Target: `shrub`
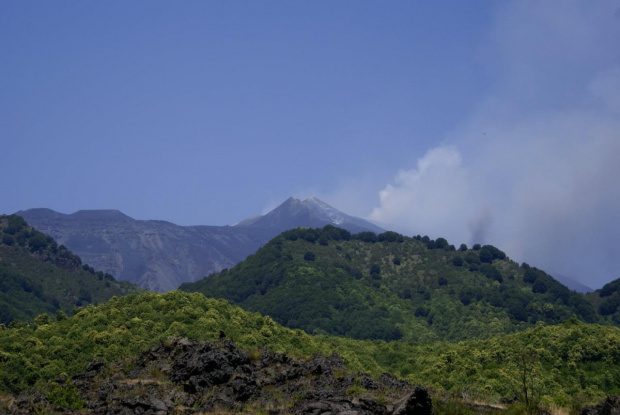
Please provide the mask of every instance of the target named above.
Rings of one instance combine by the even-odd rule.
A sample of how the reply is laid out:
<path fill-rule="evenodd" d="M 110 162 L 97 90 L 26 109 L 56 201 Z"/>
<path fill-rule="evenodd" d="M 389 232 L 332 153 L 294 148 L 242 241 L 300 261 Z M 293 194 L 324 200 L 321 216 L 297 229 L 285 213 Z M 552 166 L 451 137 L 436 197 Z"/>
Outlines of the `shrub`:
<path fill-rule="evenodd" d="M 304 260 L 309 261 L 315 261 L 316 256 L 315 255 L 313 252 L 309 251 L 307 252 L 306 252 L 304 256 Z"/>
<path fill-rule="evenodd" d="M 540 294 L 547 292 L 548 288 L 549 288 L 547 282 L 542 278 L 538 278 L 534 283 L 532 287 L 532 292 L 537 293 L 542 293 Z"/>
<path fill-rule="evenodd" d="M 14 235 L 20 231 L 27 226 L 27 224 L 23 218 L 17 215 L 12 215 L 8 216 L 8 225 L 6 229 L 5 227 L 4 233 Z"/>
<path fill-rule="evenodd" d="M 391 231 L 387 231 L 378 235 L 377 236 L 377 241 L 397 242 L 401 243 L 404 242 L 404 236 L 396 232 Z"/>
<path fill-rule="evenodd" d="M 364 242 L 374 243 L 377 242 L 377 236 L 375 233 L 367 231 L 368 232 L 362 232 L 355 235 L 356 239 L 358 239 Z"/>
<path fill-rule="evenodd" d="M 503 282 L 503 278 L 499 270 L 496 269 L 496 268 L 489 264 L 485 264 L 480 267 L 480 272 L 486 277 L 495 281 L 502 282 Z"/>
<path fill-rule="evenodd" d="M 14 237 L 8 234 L 4 234 L 2 239 L 2 243 L 8 246 L 10 246 L 14 245 L 15 241 Z"/>
<path fill-rule="evenodd" d="M 477 254 L 473 253 L 474 252 L 470 252 L 465 255 L 465 261 L 470 264 L 480 264 L 480 260 Z"/>
<path fill-rule="evenodd" d="M 492 252 L 485 247 L 480 250 L 479 254 L 479 258 L 481 262 L 486 263 L 491 263 L 493 260 L 493 256 Z"/>
<path fill-rule="evenodd" d="M 441 238 L 437 238 L 435 242 L 435 248 L 438 249 L 444 249 L 449 248 L 449 244 L 447 240 L 445 238 L 439 237 Z"/>
<path fill-rule="evenodd" d="M 33 252 L 39 252 L 43 250 L 47 247 L 48 242 L 46 236 L 39 232 L 37 232 L 30 238 L 29 243 L 30 251 Z"/>
<path fill-rule="evenodd" d="M 534 283 L 537 279 L 538 277 L 538 273 L 536 269 L 533 268 L 529 268 L 525 271 L 523 279 L 525 283 Z"/>
<path fill-rule="evenodd" d="M 599 307 L 599 313 L 604 316 L 606 316 L 614 314 L 617 310 L 620 305 L 620 297 L 612 297 L 603 302 Z"/>

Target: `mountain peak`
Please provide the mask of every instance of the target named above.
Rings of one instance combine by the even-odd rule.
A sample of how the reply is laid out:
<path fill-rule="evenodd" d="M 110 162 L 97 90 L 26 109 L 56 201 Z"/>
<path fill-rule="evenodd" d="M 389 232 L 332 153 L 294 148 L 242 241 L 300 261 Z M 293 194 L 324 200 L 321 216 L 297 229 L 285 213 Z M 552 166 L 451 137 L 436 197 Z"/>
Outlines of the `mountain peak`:
<path fill-rule="evenodd" d="M 383 229 L 363 219 L 350 216 L 344 213 L 315 197 L 309 197 L 303 201 L 294 197 L 289 197 L 286 201 L 265 215 L 249 218 L 236 224 L 235 226 L 262 228 L 269 228 L 279 232 L 301 226 L 304 227 L 322 227 L 326 225 L 332 225 L 344 228 L 354 233 L 364 231 L 383 232 Z"/>

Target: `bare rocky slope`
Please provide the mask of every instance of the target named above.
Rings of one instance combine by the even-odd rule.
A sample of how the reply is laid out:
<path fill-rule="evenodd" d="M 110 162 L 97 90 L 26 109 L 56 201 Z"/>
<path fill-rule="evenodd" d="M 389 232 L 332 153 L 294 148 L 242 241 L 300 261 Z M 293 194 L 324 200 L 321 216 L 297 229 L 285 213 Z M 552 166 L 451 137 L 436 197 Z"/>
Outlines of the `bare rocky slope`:
<path fill-rule="evenodd" d="M 301 226 L 315 227 L 330 224 L 340 226 L 352 232 L 369 231 L 382 231 L 382 229 L 364 220 L 347 215 L 315 198 L 310 198 L 304 201 L 291 198 L 266 215 L 245 220 L 233 226 L 180 226 L 169 222 L 150 220 L 136 220 L 116 210 L 82 210 L 68 215 L 48 209 L 32 209 L 16 212 L 36 229 L 53 238 L 60 244 L 64 245 L 82 258 L 83 262 L 112 275 L 118 280 L 129 281 L 148 289 L 160 292 L 176 289 L 182 283 L 195 281 L 205 276 L 237 264 L 282 231 Z"/>

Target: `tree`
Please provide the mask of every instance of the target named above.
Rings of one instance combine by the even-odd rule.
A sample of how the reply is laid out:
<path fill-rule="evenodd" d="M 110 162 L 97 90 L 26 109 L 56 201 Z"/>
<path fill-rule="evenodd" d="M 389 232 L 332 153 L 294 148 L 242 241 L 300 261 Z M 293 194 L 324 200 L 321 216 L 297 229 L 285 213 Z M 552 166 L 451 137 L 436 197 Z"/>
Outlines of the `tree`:
<path fill-rule="evenodd" d="M 466 249 L 468 249 L 466 243 L 465 245 L 464 243 L 460 245 L 459 250 L 459 251 L 463 252 L 468 250 Z"/>
<path fill-rule="evenodd" d="M 401 243 L 404 242 L 404 236 L 396 232 L 391 231 L 387 231 L 377 235 L 377 241 L 397 242 Z"/>
<path fill-rule="evenodd" d="M 532 287 L 532 292 L 537 293 L 542 293 L 540 294 L 547 292 L 548 288 L 548 285 L 546 281 L 542 278 L 538 278 L 534 283 Z"/>
<path fill-rule="evenodd" d="M 8 234 L 4 234 L 2 239 L 2 243 L 8 246 L 12 246 L 15 242 L 15 240 L 12 236 Z"/>
<path fill-rule="evenodd" d="M 526 406 L 531 408 L 537 405 L 537 393 L 540 389 L 541 386 L 537 384 L 540 370 L 540 359 L 538 351 L 531 346 L 527 345 L 521 349 L 514 352 L 513 359 L 519 371 L 519 378 L 521 390 Z"/>
<path fill-rule="evenodd" d="M 525 271 L 523 279 L 525 283 L 534 283 L 537 279 L 539 274 L 535 268 L 529 268 Z"/>
<path fill-rule="evenodd" d="M 480 250 L 479 254 L 479 258 L 481 262 L 486 263 L 491 263 L 493 260 L 493 256 L 492 252 L 485 247 Z"/>
<path fill-rule="evenodd" d="M 307 252 L 306 252 L 304 256 L 304 260 L 309 261 L 315 261 L 316 256 L 315 255 L 313 252 L 309 251 Z"/>
<path fill-rule="evenodd" d="M 604 316 L 606 316 L 614 314 L 617 310 L 620 305 L 620 297 L 611 297 L 603 302 L 599 307 L 599 313 Z"/>
<path fill-rule="evenodd" d="M 8 225 L 6 229 L 5 227 L 4 233 L 14 235 L 20 231 L 27 226 L 27 224 L 24 219 L 20 216 L 16 215 L 11 215 L 9 216 L 8 217 Z"/>
<path fill-rule="evenodd" d="M 377 236 L 375 233 L 368 231 L 364 231 L 366 232 L 361 232 L 354 236 L 358 239 L 364 242 L 368 242 L 373 243 L 377 242 Z"/>
<path fill-rule="evenodd" d="M 460 256 L 455 256 L 452 261 L 455 266 L 459 267 L 463 265 L 463 258 Z"/>
<path fill-rule="evenodd" d="M 66 313 L 60 309 L 56 311 L 56 321 L 62 321 L 68 319 L 68 317 Z"/>
<path fill-rule="evenodd" d="M 38 252 L 44 250 L 48 243 L 46 238 L 45 235 L 39 232 L 36 232 L 30 239 L 28 242 L 30 247 L 30 251 L 33 252 Z"/>
<path fill-rule="evenodd" d="M 465 261 L 469 263 L 470 264 L 480 264 L 480 261 L 479 256 L 472 252 L 470 252 L 465 255 Z"/>
<path fill-rule="evenodd" d="M 479 244 L 474 244 L 472 248 L 475 252 L 476 251 L 481 249 L 481 245 Z"/>
<path fill-rule="evenodd" d="M 440 237 L 435 240 L 435 248 L 438 249 L 445 249 L 449 247 L 449 243 L 448 242 L 445 238 Z"/>

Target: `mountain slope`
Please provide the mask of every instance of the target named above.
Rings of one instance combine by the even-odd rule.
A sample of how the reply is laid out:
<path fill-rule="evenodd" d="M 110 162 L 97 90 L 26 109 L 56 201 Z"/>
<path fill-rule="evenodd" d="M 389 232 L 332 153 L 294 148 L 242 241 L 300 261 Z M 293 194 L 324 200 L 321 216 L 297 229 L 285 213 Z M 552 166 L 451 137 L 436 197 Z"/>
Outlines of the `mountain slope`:
<path fill-rule="evenodd" d="M 586 297 L 591 303 L 605 319 L 616 324 L 620 324 L 620 279 L 616 279 L 603 286 L 602 288 L 586 294 Z"/>
<path fill-rule="evenodd" d="M 235 265 L 284 230 L 301 226 L 322 226 L 338 221 L 356 231 L 380 229 L 370 223 L 344 214 L 316 199 L 309 199 L 303 202 L 291 198 L 265 216 L 241 222 L 235 226 L 179 226 L 168 222 L 135 220 L 116 210 L 84 210 L 69 214 L 63 214 L 47 209 L 32 209 L 18 213 L 39 230 L 70 249 L 94 267 L 116 276 L 120 280 L 129 281 L 154 291 L 165 291 L 176 289 L 181 283 L 195 281 L 207 275 Z"/>
<path fill-rule="evenodd" d="M 331 225 L 356 233 L 364 231 L 383 232 L 383 229 L 365 220 L 347 215 L 313 196 L 303 201 L 292 197 L 265 215 L 247 219 L 236 224 L 235 227 L 269 229 L 273 237 L 286 230 L 302 227 L 316 228 Z"/>
<path fill-rule="evenodd" d="M 135 367 L 129 359 L 159 344 L 165 347 L 173 346 L 179 337 L 202 341 L 218 340 L 223 334 L 258 360 L 272 352 L 286 353 L 295 357 L 319 354 L 325 356 L 338 352 L 350 370 L 368 372 L 377 379 L 382 372 L 403 377 L 415 384 L 430 386 L 455 396 L 465 394 L 473 398 L 497 400 L 522 395 L 520 375 L 525 368 L 537 384 L 536 393 L 543 403 L 566 406 L 598 401 L 607 394 L 619 392 L 620 366 L 620 329 L 571 321 L 554 327 L 540 324 L 523 332 L 484 340 L 455 343 L 440 342 L 424 344 L 356 340 L 329 336 L 311 336 L 301 331 L 284 328 L 269 318 L 245 311 L 224 301 L 204 298 L 201 294 L 174 291 L 166 294 L 148 293 L 113 299 L 96 307 L 87 307 L 69 319 L 43 324 L 34 324 L 0 331 L 0 391 L 22 391 L 35 386 L 42 390 L 48 381 L 58 379 L 63 373 L 69 375 L 84 371 L 86 366 L 101 367 L 101 362 L 123 361 L 124 373 L 130 374 Z M 373 387 L 371 380 L 366 380 L 350 391 L 358 393 Z M 136 386 L 134 392 L 147 393 L 147 382 Z M 144 360 L 153 357 L 152 352 L 141 355 Z M 202 367 L 220 360 L 205 360 Z M 161 378 L 161 370 L 149 372 Z"/>
<path fill-rule="evenodd" d="M 207 277 L 195 283 L 184 283 L 179 289 L 200 292 L 209 297 L 224 298 L 252 311 L 258 311 L 289 327 L 356 338 L 421 341 L 484 338 L 524 329 L 540 321 L 553 324 L 575 317 L 590 322 L 599 320 L 595 311 L 582 295 L 572 292 L 543 272 L 525 265 L 521 267 L 506 258 L 504 253 L 489 245 L 477 250 L 456 251 L 442 238 L 428 242 L 388 232 L 378 235 L 366 232 L 351 236 L 347 231 L 328 226 L 322 229 L 300 229 L 285 232 L 229 271 Z"/>
<path fill-rule="evenodd" d="M 554 274 L 553 277 L 567 287 L 572 290 L 581 293 L 586 294 L 595 290 L 569 277 L 562 275 L 558 274 Z"/>
<path fill-rule="evenodd" d="M 0 323 L 7 324 L 14 320 L 31 320 L 36 316 L 43 313 L 53 314 L 60 310 L 70 314 L 74 307 L 102 302 L 112 297 L 141 292 L 141 289 L 129 283 L 118 283 L 111 275 L 100 272 L 95 272 L 93 268 L 82 264 L 80 259 L 63 246 L 58 246 L 54 240 L 33 229 L 20 216 L 0 216 L 0 234 L 2 238 L 0 245 Z"/>
<path fill-rule="evenodd" d="M 75 252 L 86 262 L 103 271 L 115 275 L 118 279 L 132 282 L 155 291 L 164 291 L 177 288 L 180 283 L 197 279 L 211 272 L 232 266 L 260 247 L 263 242 L 260 232 L 249 230 L 238 230 L 232 227 L 204 226 L 183 227 L 164 221 L 143 221 L 135 220 L 117 211 L 79 211 L 71 215 L 67 215 L 47 210 L 35 209 L 19 213 L 44 233 L 49 235 Z"/>

